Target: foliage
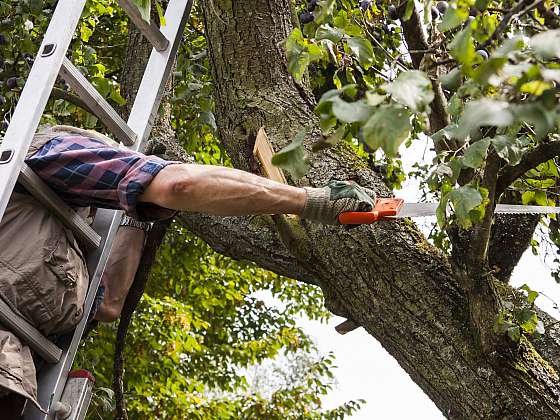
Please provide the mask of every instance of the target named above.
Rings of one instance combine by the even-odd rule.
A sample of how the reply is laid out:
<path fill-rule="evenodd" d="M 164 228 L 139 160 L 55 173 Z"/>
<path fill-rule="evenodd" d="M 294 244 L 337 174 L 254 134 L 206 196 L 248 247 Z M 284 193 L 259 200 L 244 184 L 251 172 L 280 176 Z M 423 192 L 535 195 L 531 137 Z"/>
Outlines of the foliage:
<path fill-rule="evenodd" d="M 319 290 L 273 274 L 248 263 L 235 262 L 214 252 L 179 226 L 174 226 L 159 253 L 157 266 L 153 270 L 148 290 L 133 321 L 125 354 L 127 405 L 133 418 L 145 418 L 157 413 L 159 418 L 283 418 L 297 415 L 303 418 L 339 418 L 359 408 L 359 402 L 350 402 L 334 410 L 322 411 L 320 397 L 332 388 L 332 356 L 318 357 L 313 343 L 295 324 L 294 315 L 303 313 L 314 319 L 326 319 L 328 314 L 323 307 Z M 113 345 L 115 325 L 106 325 L 96 331 L 80 354 L 79 365 L 95 370 L 99 397 L 92 417 L 111 418 L 101 403 L 108 400 L 105 389 L 111 385 Z M 248 380 L 249 372 L 261 363 L 280 357 L 277 366 L 290 381 L 252 384 Z M 259 298 L 265 290 L 282 303 L 282 307 L 273 306 Z"/>
<path fill-rule="evenodd" d="M 339 139 L 351 137 L 365 143 L 372 152 L 379 148 L 389 157 L 396 157 L 399 147 L 406 139 L 415 137 L 420 130 L 433 135 L 434 142 L 455 141 L 460 145 L 456 150 L 441 150 L 438 159 L 438 179 L 429 186 L 441 196 L 443 208 L 450 201 L 458 223 L 467 228 L 480 219 L 482 209 L 474 214 L 470 212 L 483 203 L 480 177 L 473 177 L 468 185 L 456 186 L 462 170 L 472 170 L 482 174 L 487 153 L 497 153 L 505 165 L 516 166 L 524 153 L 547 138 L 553 139 L 557 130 L 558 110 L 554 99 L 557 68 L 557 47 L 560 34 L 558 30 L 542 31 L 542 27 L 526 24 L 531 19 L 543 21 L 537 10 L 531 11 L 532 17 L 521 17 L 508 28 L 504 42 L 491 42 L 501 10 L 501 2 L 475 3 L 461 0 L 449 2 L 445 15 L 433 14 L 426 24 L 432 43 L 431 63 L 422 66 L 422 71 L 409 69 L 413 66 L 399 57 L 403 48 L 399 37 L 389 36 L 402 33 L 401 27 L 390 16 L 388 5 L 381 3 L 368 3 L 365 9 L 346 1 L 330 1 L 310 2 L 308 8 L 313 10 L 316 18 L 299 29 L 295 29 L 286 45 L 289 60 L 301 63 L 295 78 L 303 77 L 302 63 L 313 63 L 310 68 L 315 79 L 327 86 L 331 83 L 336 89 L 322 93 L 316 109 L 325 135 Z M 431 80 L 438 81 L 438 72 L 444 80 L 451 72 L 456 83 L 455 92 L 446 91 L 452 123 L 435 133 L 430 133 L 428 125 L 422 124 L 430 110 L 428 106 L 434 98 Z M 306 54 L 292 43 L 295 35 L 299 46 L 306 45 L 307 50 L 313 49 L 314 54 Z M 448 219 L 445 211 L 439 221 L 444 225 Z M 435 65 L 442 57 L 447 57 L 446 64 Z M 489 49 L 480 54 L 475 53 L 481 46 Z M 411 12 L 407 11 L 400 19 L 405 20 Z M 419 124 L 413 128 L 412 120 L 418 120 Z"/>
<path fill-rule="evenodd" d="M 518 343 L 522 334 L 535 335 L 540 335 L 545 333 L 545 327 L 542 321 L 538 319 L 537 313 L 535 307 L 535 299 L 539 296 L 539 292 L 532 290 L 526 284 L 517 289 L 520 292 L 513 295 L 511 301 L 506 302 L 497 319 L 495 325 L 495 329 L 499 332 L 506 333 L 511 340 Z"/>

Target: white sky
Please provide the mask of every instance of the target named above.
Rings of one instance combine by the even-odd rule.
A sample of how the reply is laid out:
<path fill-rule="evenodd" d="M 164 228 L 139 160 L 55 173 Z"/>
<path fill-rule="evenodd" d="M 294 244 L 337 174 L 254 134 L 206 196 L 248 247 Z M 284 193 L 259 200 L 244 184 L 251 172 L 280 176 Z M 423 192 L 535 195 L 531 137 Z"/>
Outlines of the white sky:
<path fill-rule="evenodd" d="M 334 371 L 338 385 L 324 400 L 325 407 L 332 408 L 350 400 L 364 399 L 366 403 L 361 410 L 350 418 L 363 420 L 368 419 L 399 420 L 403 419 L 428 420 L 444 418 L 432 402 L 378 342 L 361 328 L 342 336 L 335 332 L 334 327 L 345 319 L 335 317 L 326 325 L 303 319 L 298 323 L 307 333 L 316 339 L 320 354 L 326 354 L 332 351 L 336 357 L 335 364 L 339 367 Z M 526 283 L 534 290 L 541 291 L 554 300 L 560 303 L 560 286 L 554 281 L 545 265 L 528 250 L 524 255 L 514 272 L 511 284 L 517 287 Z M 401 148 L 405 169 L 409 169 L 411 164 L 422 159 L 431 159 L 433 155 L 425 155 L 426 143 L 417 139 L 409 149 Z M 396 195 L 408 201 L 416 201 L 418 197 L 418 184 L 408 181 L 402 191 L 398 191 Z M 536 303 L 557 318 L 559 313 L 554 313 L 552 302 L 540 296 Z M 435 222 L 435 218 L 426 218 L 420 221 L 424 225 Z"/>

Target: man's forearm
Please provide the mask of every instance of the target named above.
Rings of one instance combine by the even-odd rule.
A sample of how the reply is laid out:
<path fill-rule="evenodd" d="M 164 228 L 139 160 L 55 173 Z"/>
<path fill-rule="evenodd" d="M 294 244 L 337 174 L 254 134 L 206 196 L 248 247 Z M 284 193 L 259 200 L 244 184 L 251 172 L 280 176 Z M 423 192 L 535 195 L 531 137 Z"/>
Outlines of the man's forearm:
<path fill-rule="evenodd" d="M 121 226 L 118 231 L 112 247 L 108 262 L 102 278 L 102 285 L 105 286 L 105 294 L 104 299 L 96 314 L 95 318 L 100 321 L 109 322 L 116 320 L 119 316 L 131 285 L 134 279 L 139 264 L 143 249 L 145 237 L 145 231 L 130 227 Z"/>
<path fill-rule="evenodd" d="M 185 164 L 167 166 L 158 174 L 140 198 L 141 201 L 156 203 L 164 207 L 180 210 L 202 212 L 218 215 L 229 216 L 261 214 L 278 214 L 282 213 L 301 214 L 305 204 L 306 194 L 304 189 L 283 184 L 236 169 L 207 165 Z"/>

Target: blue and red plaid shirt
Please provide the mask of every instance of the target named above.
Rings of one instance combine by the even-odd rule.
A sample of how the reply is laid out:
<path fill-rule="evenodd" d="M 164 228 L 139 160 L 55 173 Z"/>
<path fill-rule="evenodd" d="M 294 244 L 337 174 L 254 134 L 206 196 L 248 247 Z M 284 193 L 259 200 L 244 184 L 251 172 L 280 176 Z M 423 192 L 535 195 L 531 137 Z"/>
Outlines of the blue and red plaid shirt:
<path fill-rule="evenodd" d="M 76 135 L 55 137 L 49 141 L 32 156 L 26 159 L 26 163 L 69 205 L 77 207 L 93 207 L 123 210 L 134 218 L 155 220 L 171 217 L 176 212 L 148 203 L 139 203 L 138 198 L 158 173 L 166 166 L 177 162 L 169 162 L 155 156 L 149 156 L 133 151 L 112 147 L 97 139 Z"/>

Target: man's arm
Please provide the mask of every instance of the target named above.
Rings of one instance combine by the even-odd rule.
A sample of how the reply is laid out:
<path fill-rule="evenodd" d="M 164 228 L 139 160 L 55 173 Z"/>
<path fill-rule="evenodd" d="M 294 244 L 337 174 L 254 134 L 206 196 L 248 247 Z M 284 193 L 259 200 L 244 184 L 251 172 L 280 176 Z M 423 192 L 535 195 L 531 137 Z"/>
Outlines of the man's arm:
<path fill-rule="evenodd" d="M 324 188 L 298 188 L 235 169 L 216 166 L 191 164 L 174 164 L 166 167 L 157 174 L 140 197 L 139 201 L 152 203 L 167 208 L 184 211 L 201 212 L 224 216 L 256 215 L 263 214 L 294 214 L 323 223 L 335 224 L 339 213 L 343 211 L 359 211 L 370 210 L 374 201 L 353 183 L 335 182 Z M 133 281 L 141 256 L 144 240 L 144 232 L 134 228 L 121 229 L 118 233 L 102 281 L 105 286 L 105 299 L 96 316 L 97 320 L 109 322 L 119 317 L 129 289 Z"/>
<path fill-rule="evenodd" d="M 105 293 L 103 301 L 94 317 L 101 322 L 110 322 L 115 321 L 119 317 L 126 298 L 135 276 L 142 254 L 146 233 L 141 229 L 125 226 L 121 226 L 118 231 L 112 247 L 108 262 L 102 278 L 101 283 L 105 288 Z"/>
<path fill-rule="evenodd" d="M 268 214 L 302 214 L 306 201 L 306 190 L 280 183 L 236 169 L 208 165 L 186 164 L 175 164 L 168 166 L 161 170 L 139 198 L 140 201 L 149 202 L 168 208 L 184 211 L 202 212 L 222 216 L 234 216 Z"/>

